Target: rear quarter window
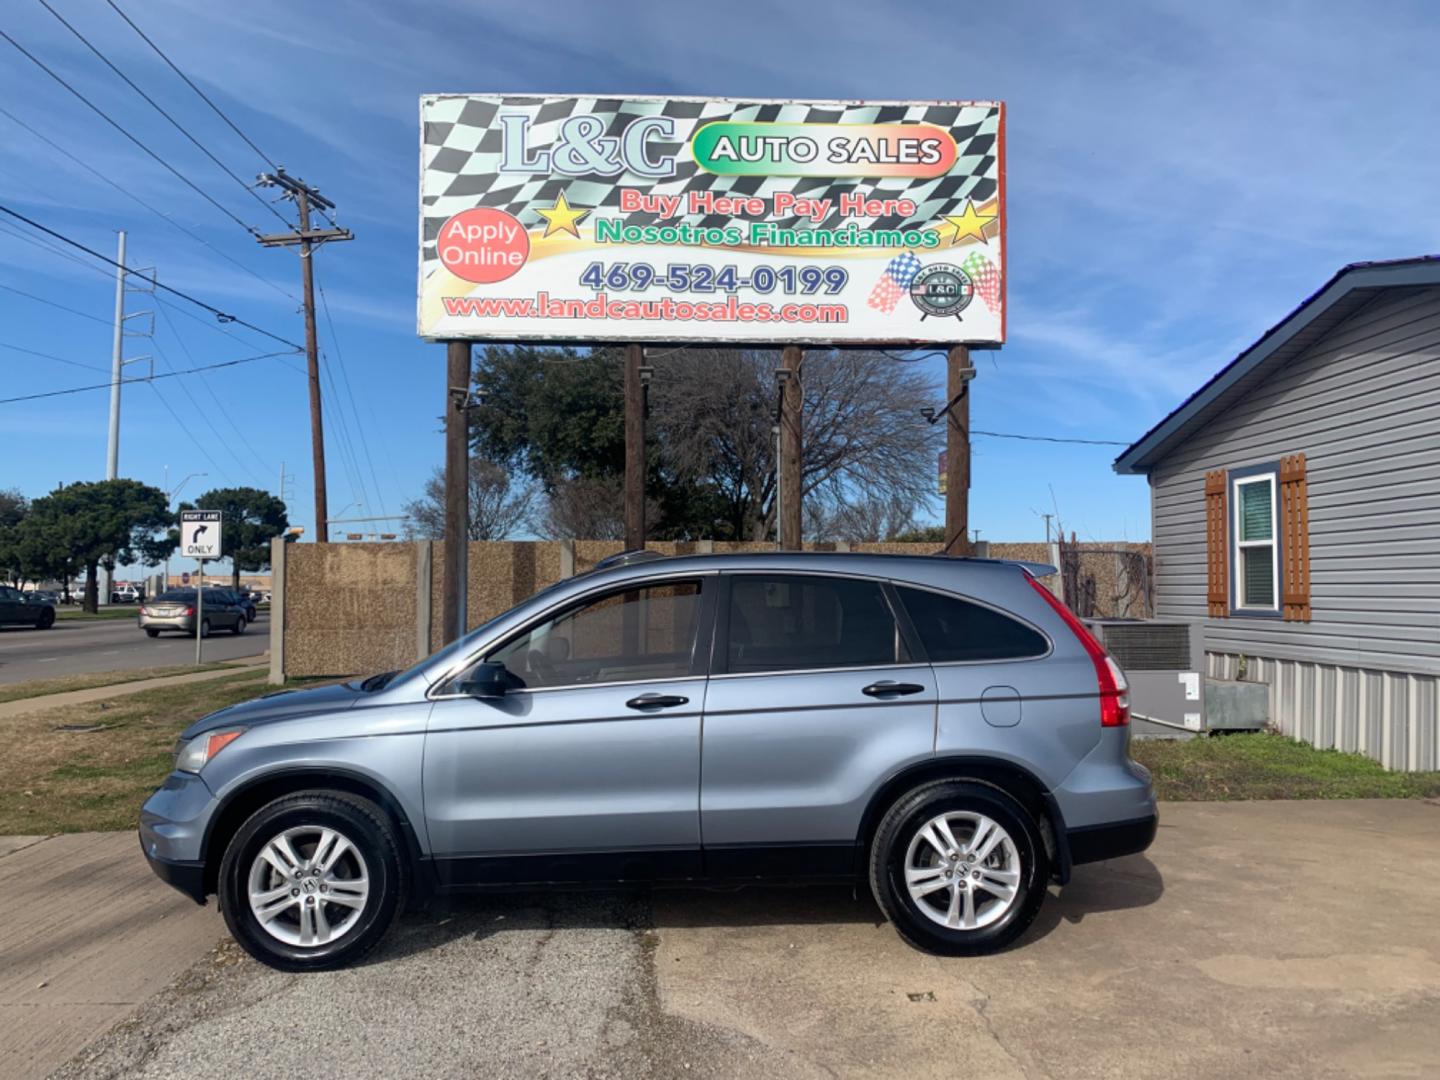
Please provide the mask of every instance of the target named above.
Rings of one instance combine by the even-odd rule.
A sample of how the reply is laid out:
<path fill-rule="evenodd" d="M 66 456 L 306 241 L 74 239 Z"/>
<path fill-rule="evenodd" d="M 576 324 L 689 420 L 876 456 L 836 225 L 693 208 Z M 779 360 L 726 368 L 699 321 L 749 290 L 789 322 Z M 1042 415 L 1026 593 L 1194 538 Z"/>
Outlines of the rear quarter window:
<path fill-rule="evenodd" d="M 939 593 L 900 586 L 896 590 L 931 662 L 988 661 L 1032 658 L 1045 655 L 1050 647 L 1047 639 L 1038 631 L 1014 618 L 983 605 Z"/>

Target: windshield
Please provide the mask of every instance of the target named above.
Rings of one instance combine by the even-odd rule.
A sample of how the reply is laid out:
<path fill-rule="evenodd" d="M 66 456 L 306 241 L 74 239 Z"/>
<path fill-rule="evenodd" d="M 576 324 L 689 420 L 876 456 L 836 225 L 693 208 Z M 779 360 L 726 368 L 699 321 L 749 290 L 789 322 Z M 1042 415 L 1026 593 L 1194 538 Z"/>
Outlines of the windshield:
<path fill-rule="evenodd" d="M 496 623 L 516 609 L 512 608 L 490 619 L 442 649 L 422 659 L 410 668 L 400 672 L 387 682 L 405 680 L 433 666 L 440 665 L 446 667 L 454 660 L 468 655 L 474 648 L 474 640 L 485 633 Z M 520 603 L 528 605 L 574 582 L 572 578 L 559 581 L 538 592 Z"/>

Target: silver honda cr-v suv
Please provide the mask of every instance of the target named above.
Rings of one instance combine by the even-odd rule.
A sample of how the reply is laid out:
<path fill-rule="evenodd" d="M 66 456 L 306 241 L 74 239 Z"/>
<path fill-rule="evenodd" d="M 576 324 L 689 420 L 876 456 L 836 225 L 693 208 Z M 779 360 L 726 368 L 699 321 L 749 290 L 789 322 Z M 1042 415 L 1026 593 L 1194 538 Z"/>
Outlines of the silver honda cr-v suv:
<path fill-rule="evenodd" d="M 993 951 L 1016 939 L 1033 920 L 1052 880 L 1066 883 L 1074 865 L 1145 850 L 1158 823 L 1148 772 L 1128 758 L 1128 700 L 1123 672 L 1034 574 L 1051 569 L 1000 561 L 874 555 L 778 553 L 660 558 L 639 553 L 553 586 L 408 670 L 341 685 L 272 695 L 201 718 L 180 737 L 174 770 L 141 811 L 140 842 L 157 874 L 201 903 L 215 893 L 233 936 L 258 959 L 287 970 L 325 969 L 354 960 L 374 945 L 402 906 L 441 891 L 524 885 L 633 882 L 867 881 L 880 907 L 909 942 L 933 952 L 961 955 Z"/>

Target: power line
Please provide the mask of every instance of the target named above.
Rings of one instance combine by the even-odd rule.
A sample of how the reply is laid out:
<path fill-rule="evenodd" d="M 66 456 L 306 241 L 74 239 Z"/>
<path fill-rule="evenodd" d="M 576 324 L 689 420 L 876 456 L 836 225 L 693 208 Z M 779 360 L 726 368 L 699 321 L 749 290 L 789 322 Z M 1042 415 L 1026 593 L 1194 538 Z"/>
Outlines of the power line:
<path fill-rule="evenodd" d="M 163 211 L 157 208 L 25 122 L 0 105 L 0 114 L 125 196 L 255 279 L 293 302 L 299 303 L 298 298 L 225 252 Z M 108 276 L 108 272 L 96 269 Z"/>
<path fill-rule="evenodd" d="M 159 387 L 152 383 L 151 385 L 161 403 L 170 414 L 180 428 L 200 452 L 225 481 L 229 482 L 231 477 L 209 452 L 204 443 L 199 440 L 189 428 L 181 417 L 162 394 Z"/>
<path fill-rule="evenodd" d="M 163 117 L 265 209 L 287 225 L 283 216 L 272 205 L 261 198 L 253 188 L 232 171 L 188 130 L 153 99 L 111 61 L 78 30 L 52 7 L 47 0 L 37 1 L 64 26 L 113 72 L 146 101 Z"/>
<path fill-rule="evenodd" d="M 369 446 L 369 440 L 364 437 L 362 424 L 355 402 L 353 390 L 329 308 L 325 291 L 317 276 L 316 284 L 320 294 L 321 302 L 330 336 L 337 355 L 337 363 L 349 402 L 352 416 L 369 471 L 372 483 L 382 514 L 388 514 L 378 480 Z"/>
<path fill-rule="evenodd" d="M 971 429 L 971 434 L 984 436 L 1013 439 L 1017 440 L 1090 445 L 1129 446 L 1129 442 L 1121 441 L 1078 438 L 1058 437 L 1009 433 L 1004 433 Z"/>
<path fill-rule="evenodd" d="M 113 0 L 107 0 L 108 4 L 173 71 L 258 155 L 270 165 L 272 169 L 279 170 L 279 166 L 254 143 L 166 54 L 135 23 Z"/>
<path fill-rule="evenodd" d="M 289 352 L 273 352 L 186 369 L 179 369 L 142 378 L 121 379 L 120 384 L 147 382 L 236 366 L 266 359 L 291 355 Z M 0 404 L 5 404 L 61 396 L 99 389 L 109 389 L 113 382 L 108 380 L 102 383 L 0 399 Z"/>
<path fill-rule="evenodd" d="M 67 90 L 150 157 L 252 236 L 260 236 L 259 230 L 245 222 L 132 134 L 2 29 L 0 29 L 0 36 Z"/>
<path fill-rule="evenodd" d="M 52 354 L 23 347 L 7 342 L 0 341 L 0 347 L 21 353 L 56 361 L 60 363 L 104 373 L 108 370 L 101 366 L 72 360 Z"/>
<path fill-rule="evenodd" d="M 14 287 L 0 283 L 0 288 L 5 290 L 74 315 L 94 321 L 111 327 L 111 321 L 80 310 L 69 307 Z"/>
<path fill-rule="evenodd" d="M 75 255 L 65 251 L 39 238 L 25 234 L 7 222 L 0 222 L 0 232 L 22 241 L 39 249 L 74 263 L 107 278 L 111 277 L 109 272 Z"/>
<path fill-rule="evenodd" d="M 303 351 L 303 347 L 297 344 L 219 309 L 187 293 L 152 278 L 145 278 L 157 289 L 161 289 L 213 314 L 222 322 L 240 325 L 297 351 Z M 17 219 L 44 233 L 130 274 L 138 274 L 135 270 L 27 217 L 0 203 L 0 212 Z"/>

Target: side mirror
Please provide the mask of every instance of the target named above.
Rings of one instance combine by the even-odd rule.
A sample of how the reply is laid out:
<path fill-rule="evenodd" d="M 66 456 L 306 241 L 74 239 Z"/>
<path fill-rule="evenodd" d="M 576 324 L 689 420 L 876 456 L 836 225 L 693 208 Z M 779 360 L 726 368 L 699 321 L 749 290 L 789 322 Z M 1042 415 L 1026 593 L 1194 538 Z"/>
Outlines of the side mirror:
<path fill-rule="evenodd" d="M 510 678 L 508 671 L 502 663 L 490 661 L 484 661 L 474 666 L 456 688 L 466 695 L 483 699 L 499 698 L 505 695 Z"/>

